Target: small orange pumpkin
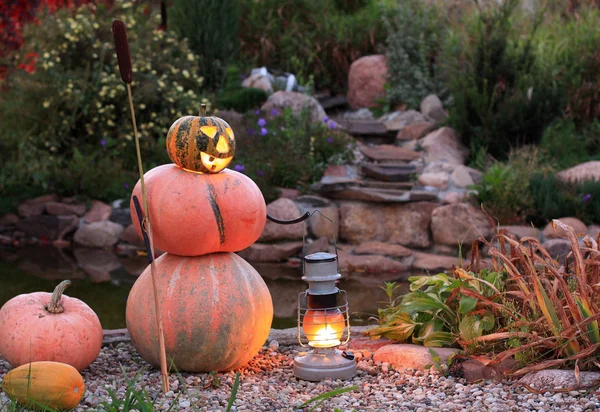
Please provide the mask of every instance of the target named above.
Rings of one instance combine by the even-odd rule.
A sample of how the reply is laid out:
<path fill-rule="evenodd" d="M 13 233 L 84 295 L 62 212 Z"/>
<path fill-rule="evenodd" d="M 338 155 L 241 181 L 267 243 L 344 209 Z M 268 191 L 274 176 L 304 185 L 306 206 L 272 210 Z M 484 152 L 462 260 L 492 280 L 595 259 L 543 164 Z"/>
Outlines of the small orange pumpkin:
<path fill-rule="evenodd" d="M 103 334 L 102 327 L 97 315 L 89 306 L 80 300 L 63 295 L 64 290 L 72 283 L 66 279 L 58 285 L 53 293 L 39 292 L 19 295 L 6 302 L 0 310 L 0 354 L 14 367 L 37 361 L 54 361 L 68 364 L 79 370 L 84 369 L 96 359 L 101 349 Z"/>
<path fill-rule="evenodd" d="M 80 403 L 85 391 L 85 386 L 83 378 L 75 368 L 64 363 L 44 361 L 25 364 L 10 371 L 4 378 L 2 387 L 7 395 L 21 405 L 36 407 L 42 405 L 49 408 L 61 410 L 74 408 Z"/>
<path fill-rule="evenodd" d="M 188 171 L 204 173 L 217 173 L 223 170 L 231 161 L 235 152 L 235 139 L 233 130 L 226 121 L 217 117 L 206 117 L 202 114 L 198 116 L 187 116 L 180 118 L 174 122 L 167 133 L 166 142 L 167 151 L 170 158 L 174 163 Z"/>
<path fill-rule="evenodd" d="M 158 292 L 166 347 L 167 364 L 173 364 L 179 371 L 194 372 L 226 371 L 236 369 L 245 365 L 256 355 L 268 337 L 273 317 L 273 307 L 270 293 L 264 281 L 252 266 L 234 253 L 217 253 L 196 257 L 184 257 L 165 253 L 155 260 L 156 270 L 156 288 Z M 149 266 L 134 283 L 128 298 L 126 312 L 127 327 L 131 335 L 133 345 L 145 360 L 156 367 L 160 365 L 158 334 L 156 327 L 151 271 Z"/>
<path fill-rule="evenodd" d="M 217 174 L 205 174 L 189 173 L 171 163 L 153 168 L 144 175 L 148 204 L 154 242 L 156 248 L 165 252 L 185 256 L 196 256 L 216 252 L 234 252 L 242 250 L 254 243 L 261 236 L 266 220 L 266 206 L 264 198 L 259 188 L 249 177 L 228 168 Z M 133 200 L 134 195 L 141 199 L 141 184 L 139 180 L 133 191 L 130 210 L 133 221 L 137 222 Z M 141 238 L 141 227 L 136 223 L 135 227 Z"/>

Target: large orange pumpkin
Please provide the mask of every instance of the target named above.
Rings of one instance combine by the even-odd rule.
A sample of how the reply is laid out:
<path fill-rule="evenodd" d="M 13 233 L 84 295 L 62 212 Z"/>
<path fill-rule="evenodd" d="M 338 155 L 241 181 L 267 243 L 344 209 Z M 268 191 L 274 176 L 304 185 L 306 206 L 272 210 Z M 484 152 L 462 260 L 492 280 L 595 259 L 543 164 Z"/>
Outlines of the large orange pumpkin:
<path fill-rule="evenodd" d="M 272 299 L 265 283 L 253 267 L 238 255 L 231 253 L 217 253 L 196 257 L 187 257 L 165 254 L 156 259 L 157 287 L 163 325 L 168 366 L 173 364 L 178 371 L 203 372 L 232 370 L 244 366 L 256 355 L 268 337 L 273 317 Z M 132 287 L 127 303 L 126 320 L 133 344 L 143 358 L 154 366 L 159 366 L 159 346 L 155 315 L 151 273 L 149 266 L 140 276 Z"/>
<path fill-rule="evenodd" d="M 22 405 L 34 407 L 44 406 L 59 410 L 75 408 L 80 402 L 85 392 L 85 386 L 83 378 L 77 370 L 68 364 L 46 361 L 28 363 L 12 370 L 5 376 L 2 385 L 3 389 L 10 398 Z"/>
<path fill-rule="evenodd" d="M 234 252 L 242 250 L 254 243 L 261 236 L 266 220 L 266 205 L 261 191 L 251 179 L 241 173 L 228 169 L 216 174 L 199 174 L 187 172 L 173 164 L 165 164 L 152 169 L 144 175 L 148 201 L 148 206 L 155 248 L 165 252 L 185 256 L 196 256 L 216 252 Z M 131 209 L 132 221 L 137 222 L 133 200 L 133 194 L 142 200 L 140 181 L 132 192 Z M 141 237 L 141 230 L 136 223 L 135 228 Z"/>
<path fill-rule="evenodd" d="M 14 367 L 37 361 L 54 361 L 68 364 L 79 370 L 84 369 L 96 359 L 101 349 L 103 334 L 102 326 L 95 312 L 81 300 L 61 294 L 71 281 L 63 281 L 53 293 L 39 292 L 19 295 L 6 302 L 0 310 L 0 354 Z"/>

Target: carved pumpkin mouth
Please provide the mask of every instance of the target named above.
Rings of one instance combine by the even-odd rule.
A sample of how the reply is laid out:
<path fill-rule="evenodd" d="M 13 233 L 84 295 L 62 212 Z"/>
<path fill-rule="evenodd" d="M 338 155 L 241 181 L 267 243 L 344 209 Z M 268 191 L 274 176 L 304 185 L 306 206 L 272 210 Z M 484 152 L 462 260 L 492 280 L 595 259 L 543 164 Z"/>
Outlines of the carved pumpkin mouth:
<path fill-rule="evenodd" d="M 224 158 L 218 158 L 211 155 L 205 152 L 200 152 L 200 160 L 203 166 L 208 169 L 209 173 L 217 173 L 223 170 L 232 160 L 233 156 L 231 156 Z M 191 170 L 185 168 L 183 169 L 190 172 L 202 174 L 202 172 Z"/>

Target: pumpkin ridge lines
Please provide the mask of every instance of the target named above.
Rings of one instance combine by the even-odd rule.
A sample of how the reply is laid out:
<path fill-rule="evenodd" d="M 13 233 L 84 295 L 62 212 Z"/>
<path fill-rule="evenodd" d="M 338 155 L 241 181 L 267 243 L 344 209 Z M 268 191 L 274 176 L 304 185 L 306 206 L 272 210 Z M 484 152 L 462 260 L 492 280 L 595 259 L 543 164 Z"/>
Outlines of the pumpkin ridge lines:
<path fill-rule="evenodd" d="M 219 206 L 217 202 L 217 194 L 214 187 L 211 183 L 207 183 L 208 190 L 209 194 L 208 199 L 216 221 L 217 227 L 219 234 L 220 245 L 222 246 L 225 242 L 225 229 L 224 222 Z"/>

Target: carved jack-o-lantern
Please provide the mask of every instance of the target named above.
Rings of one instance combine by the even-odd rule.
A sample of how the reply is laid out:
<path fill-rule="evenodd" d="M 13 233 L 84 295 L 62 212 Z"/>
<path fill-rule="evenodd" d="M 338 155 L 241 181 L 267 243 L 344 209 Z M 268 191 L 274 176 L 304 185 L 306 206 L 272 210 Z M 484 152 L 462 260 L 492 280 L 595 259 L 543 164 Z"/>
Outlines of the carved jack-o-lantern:
<path fill-rule="evenodd" d="M 235 150 L 235 139 L 233 131 L 229 124 L 219 117 L 206 117 L 202 116 L 187 116 L 180 118 L 171 125 L 166 138 L 166 145 L 168 154 L 171 160 L 180 167 L 188 171 L 204 173 L 217 173 L 223 170 L 232 160 Z"/>

